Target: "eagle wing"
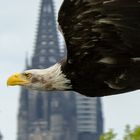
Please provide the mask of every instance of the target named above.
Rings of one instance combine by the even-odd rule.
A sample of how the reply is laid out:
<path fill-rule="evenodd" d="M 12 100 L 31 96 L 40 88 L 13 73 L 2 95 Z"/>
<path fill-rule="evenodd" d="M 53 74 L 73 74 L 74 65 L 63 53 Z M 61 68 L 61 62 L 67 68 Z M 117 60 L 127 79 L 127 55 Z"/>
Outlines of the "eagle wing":
<path fill-rule="evenodd" d="M 101 59 L 104 63 L 109 60 L 104 58 L 117 58 L 125 56 L 128 57 L 140 57 L 140 0 L 64 0 L 59 12 L 58 21 L 64 36 L 67 48 L 67 53 L 68 61 L 71 62 L 76 61 L 76 62 L 80 61 L 89 60 L 89 57 L 93 61 L 100 62 Z"/>

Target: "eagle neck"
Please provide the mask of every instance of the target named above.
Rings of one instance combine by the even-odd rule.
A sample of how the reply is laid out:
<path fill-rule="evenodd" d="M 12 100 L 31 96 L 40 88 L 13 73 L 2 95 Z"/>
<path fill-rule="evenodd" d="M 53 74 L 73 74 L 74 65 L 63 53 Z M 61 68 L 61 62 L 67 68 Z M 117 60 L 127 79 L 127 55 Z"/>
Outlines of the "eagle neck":
<path fill-rule="evenodd" d="M 49 90 L 70 90 L 72 88 L 71 84 L 71 80 L 66 77 L 65 73 L 63 73 L 62 68 L 62 67 L 61 63 L 56 63 L 56 64 L 47 69 L 46 70 L 47 74 L 45 78 L 48 82 L 49 80 L 48 84 L 51 84 L 51 89 Z"/>

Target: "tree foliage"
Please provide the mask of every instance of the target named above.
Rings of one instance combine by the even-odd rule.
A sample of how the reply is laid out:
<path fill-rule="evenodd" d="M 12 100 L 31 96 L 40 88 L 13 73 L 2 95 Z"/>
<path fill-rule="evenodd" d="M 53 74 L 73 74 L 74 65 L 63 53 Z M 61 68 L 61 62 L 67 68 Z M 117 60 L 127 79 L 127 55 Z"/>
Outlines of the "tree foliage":
<path fill-rule="evenodd" d="M 131 129 L 129 125 L 126 125 L 125 130 L 124 136 L 123 136 L 122 140 L 140 140 L 140 126 L 137 126 L 133 129 Z M 100 136 L 100 140 L 116 140 L 117 135 L 112 129 L 110 130 L 109 131 L 105 133 Z"/>
<path fill-rule="evenodd" d="M 112 129 L 107 132 L 101 135 L 100 140 L 115 140 L 113 139 L 117 136 L 116 135 L 113 131 Z"/>

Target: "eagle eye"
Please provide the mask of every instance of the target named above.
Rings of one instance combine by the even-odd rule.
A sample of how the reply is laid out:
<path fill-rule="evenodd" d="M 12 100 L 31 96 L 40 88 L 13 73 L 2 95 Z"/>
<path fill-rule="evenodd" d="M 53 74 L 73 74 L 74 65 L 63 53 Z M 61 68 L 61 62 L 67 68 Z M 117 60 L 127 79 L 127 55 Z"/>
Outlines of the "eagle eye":
<path fill-rule="evenodd" d="M 32 76 L 32 74 L 30 73 L 23 73 L 24 76 L 28 79 L 30 79 Z"/>

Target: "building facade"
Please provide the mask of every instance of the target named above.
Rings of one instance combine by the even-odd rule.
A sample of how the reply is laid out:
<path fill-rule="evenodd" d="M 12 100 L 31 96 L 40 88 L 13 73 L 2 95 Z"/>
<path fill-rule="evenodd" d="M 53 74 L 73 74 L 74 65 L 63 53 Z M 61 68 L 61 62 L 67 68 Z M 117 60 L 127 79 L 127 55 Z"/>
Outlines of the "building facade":
<path fill-rule="evenodd" d="M 17 140 L 98 140 L 100 135 L 103 131 L 103 123 L 101 102 L 100 98 L 88 98 L 77 93 L 71 92 L 44 92 L 29 90 L 22 88 L 21 91 L 20 101 L 20 105 L 18 119 L 18 136 Z M 56 26 L 55 14 L 54 9 L 54 4 L 52 0 L 42 0 L 41 2 L 40 15 L 35 45 L 34 52 L 31 65 L 28 65 L 28 61 L 26 59 L 26 69 L 35 68 L 45 68 L 50 66 L 56 63 L 64 55 L 60 49 L 58 36 Z"/>

